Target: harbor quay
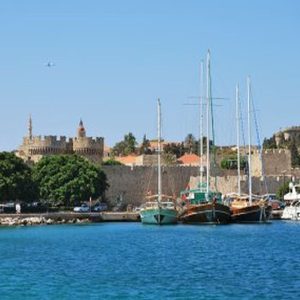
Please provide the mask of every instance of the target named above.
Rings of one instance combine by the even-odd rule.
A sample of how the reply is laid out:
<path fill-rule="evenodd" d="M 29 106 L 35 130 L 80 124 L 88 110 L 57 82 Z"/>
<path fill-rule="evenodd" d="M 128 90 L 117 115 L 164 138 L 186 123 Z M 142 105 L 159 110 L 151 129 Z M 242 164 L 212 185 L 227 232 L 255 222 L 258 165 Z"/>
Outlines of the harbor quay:
<path fill-rule="evenodd" d="M 2 213 L 0 216 L 0 226 L 19 226 L 36 225 L 69 224 L 80 224 L 98 222 L 139 222 L 140 220 L 139 214 L 136 212 L 110 212 L 91 212 L 83 213 L 67 212 L 45 213 L 34 213 L 10 214 L 6 214 Z"/>

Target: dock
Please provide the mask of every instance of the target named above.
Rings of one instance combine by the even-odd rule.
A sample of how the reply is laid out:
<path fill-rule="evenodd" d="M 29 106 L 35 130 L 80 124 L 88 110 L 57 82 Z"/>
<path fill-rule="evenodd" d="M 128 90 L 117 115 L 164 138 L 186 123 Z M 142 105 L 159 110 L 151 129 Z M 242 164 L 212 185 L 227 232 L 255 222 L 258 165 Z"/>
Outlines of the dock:
<path fill-rule="evenodd" d="M 15 214 L 0 213 L 0 225 L 13 225 L 24 224 L 22 225 L 31 224 L 55 224 L 70 223 L 107 222 L 139 222 L 140 218 L 139 213 L 133 212 L 88 212 L 84 213 L 68 212 L 57 212 L 53 213 L 27 213 Z"/>

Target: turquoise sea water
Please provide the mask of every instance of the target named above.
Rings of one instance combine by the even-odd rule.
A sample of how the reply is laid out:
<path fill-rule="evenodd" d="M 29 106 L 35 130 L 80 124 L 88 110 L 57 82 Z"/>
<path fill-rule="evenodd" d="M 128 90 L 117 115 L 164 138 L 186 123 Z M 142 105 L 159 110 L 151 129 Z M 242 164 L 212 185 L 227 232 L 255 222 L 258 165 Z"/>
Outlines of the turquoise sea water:
<path fill-rule="evenodd" d="M 161 226 L 143 225 L 139 223 L 107 223 L 87 225 L 64 225 L 8 228 L 0 227 L 0 299 L 300 299 L 300 223 L 275 221 L 271 224 L 262 225 L 192 226 L 187 225 Z"/>

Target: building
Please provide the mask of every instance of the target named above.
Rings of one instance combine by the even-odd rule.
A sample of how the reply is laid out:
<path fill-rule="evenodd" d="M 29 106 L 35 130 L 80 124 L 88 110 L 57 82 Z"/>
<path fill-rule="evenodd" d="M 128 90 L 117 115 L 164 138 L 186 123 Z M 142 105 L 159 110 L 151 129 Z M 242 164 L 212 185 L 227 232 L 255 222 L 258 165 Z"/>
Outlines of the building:
<path fill-rule="evenodd" d="M 77 136 L 73 138 L 68 138 L 68 139 L 64 136 L 56 137 L 58 136 L 33 136 L 32 131 L 32 120 L 30 116 L 28 127 L 28 135 L 23 138 L 23 142 L 16 153 L 16 155 L 23 159 L 26 162 L 37 162 L 43 157 L 48 155 L 69 154 L 77 154 L 86 158 L 95 163 L 101 163 L 103 158 L 104 144 L 104 137 L 98 137 L 94 138 L 86 136 L 86 130 L 81 119 L 77 131 Z"/>
<path fill-rule="evenodd" d="M 300 139 L 300 126 L 291 126 L 293 127 L 289 127 L 283 130 L 281 130 L 274 135 L 275 137 L 276 147 L 280 146 L 280 144 L 290 140 L 294 140 L 298 146 Z"/>
<path fill-rule="evenodd" d="M 185 153 L 184 155 L 177 159 L 178 163 L 182 165 L 183 166 L 200 166 L 200 157 L 198 155 L 191 153 Z M 202 163 L 203 167 L 205 163 L 206 166 L 206 160 L 205 162 L 206 157 L 204 158 L 203 159 Z"/>

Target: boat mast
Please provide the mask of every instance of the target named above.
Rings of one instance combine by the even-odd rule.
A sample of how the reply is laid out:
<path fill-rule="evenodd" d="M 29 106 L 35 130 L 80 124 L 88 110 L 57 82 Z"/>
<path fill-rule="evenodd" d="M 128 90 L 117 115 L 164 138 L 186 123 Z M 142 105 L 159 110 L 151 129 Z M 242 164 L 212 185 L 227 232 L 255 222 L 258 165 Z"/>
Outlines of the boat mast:
<path fill-rule="evenodd" d="M 206 175 L 206 196 L 208 200 L 209 188 L 210 166 L 210 142 L 209 144 L 210 138 L 210 115 L 209 113 L 211 100 L 210 89 L 210 50 L 208 50 L 207 55 L 207 66 L 206 64 L 207 70 L 206 69 L 207 75 L 206 73 L 207 77 L 206 98 L 207 103 L 206 112 L 206 121 L 207 137 L 206 144 L 207 142 L 206 156 L 207 154 L 206 161 L 206 165 L 207 170 Z"/>
<path fill-rule="evenodd" d="M 239 87 L 237 84 L 236 89 L 236 113 L 237 139 L 237 167 L 238 183 L 237 181 L 238 187 L 238 193 L 239 197 L 241 193 L 240 178 L 240 120 L 239 101 Z"/>
<path fill-rule="evenodd" d="M 203 182 L 203 174 L 204 170 L 203 165 L 203 107 L 204 89 L 204 67 L 203 60 L 201 60 L 200 69 L 200 81 L 201 85 L 200 90 L 200 104 L 199 102 L 200 110 L 200 134 L 200 186 L 199 186 L 200 188 Z"/>
<path fill-rule="evenodd" d="M 247 80 L 247 93 L 248 111 L 248 152 L 248 171 L 249 189 L 249 204 L 252 205 L 252 178 L 251 173 L 252 175 L 251 164 L 251 119 L 250 106 L 251 108 L 250 101 L 250 78 L 248 75 Z"/>
<path fill-rule="evenodd" d="M 158 202 L 160 205 L 161 199 L 161 106 L 160 99 L 158 99 L 158 106 L 157 110 L 158 116 L 158 127 L 157 125 L 158 130 L 157 134 L 158 134 L 157 148 L 158 162 Z"/>

